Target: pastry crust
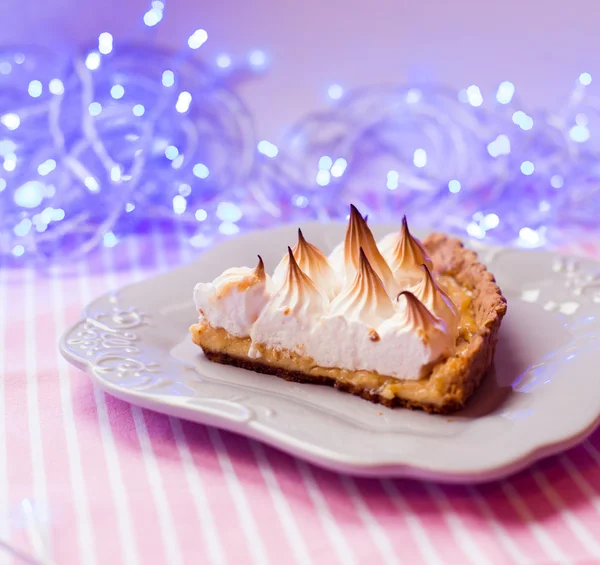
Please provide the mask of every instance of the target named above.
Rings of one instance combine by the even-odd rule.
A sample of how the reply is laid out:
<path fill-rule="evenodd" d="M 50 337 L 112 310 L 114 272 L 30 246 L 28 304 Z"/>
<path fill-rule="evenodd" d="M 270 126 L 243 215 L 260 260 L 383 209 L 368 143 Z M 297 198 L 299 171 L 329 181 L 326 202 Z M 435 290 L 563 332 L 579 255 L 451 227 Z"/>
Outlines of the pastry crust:
<path fill-rule="evenodd" d="M 311 359 L 286 350 L 274 350 L 258 345 L 261 356 L 257 359 L 247 357 L 251 339 L 232 336 L 220 328 L 214 328 L 205 323 L 195 324 L 190 329 L 194 342 L 201 347 L 209 360 L 274 375 L 290 381 L 329 385 L 389 407 L 403 406 L 435 413 L 451 413 L 463 408 L 492 364 L 501 321 L 506 311 L 506 301 L 492 274 L 479 262 L 476 254 L 465 248 L 459 240 L 442 234 L 431 234 L 423 242 L 439 276 L 450 279 L 471 296 L 464 315 L 472 320 L 471 331 L 464 333 L 455 354 L 433 366 L 428 377 L 415 381 L 404 381 L 369 371 L 354 371 L 316 366 Z"/>

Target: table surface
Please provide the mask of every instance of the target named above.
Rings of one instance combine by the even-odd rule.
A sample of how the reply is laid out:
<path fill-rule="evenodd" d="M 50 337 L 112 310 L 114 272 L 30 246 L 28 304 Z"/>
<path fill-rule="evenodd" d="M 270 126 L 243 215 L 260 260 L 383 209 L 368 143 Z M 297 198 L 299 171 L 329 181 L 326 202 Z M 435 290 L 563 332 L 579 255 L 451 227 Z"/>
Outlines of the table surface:
<path fill-rule="evenodd" d="M 31 555 L 37 553 L 39 562 L 61 564 L 255 563 L 260 564 L 463 563 L 600 563 L 600 431 L 581 445 L 503 481 L 476 486 L 445 486 L 410 480 L 358 480 L 322 470 L 259 443 L 235 435 L 143 410 L 115 399 L 94 388 L 85 374 L 62 361 L 56 345 L 60 335 L 80 314 L 82 307 L 97 295 L 193 258 L 193 253 L 165 237 L 136 242 L 140 260 L 133 269 L 118 246 L 54 269 L 0 269 L 0 481 L 0 508 L 7 511 L 0 521 L 0 540 Z M 6 552 L 0 551 L 0 563 L 11 562 Z M 155 253 L 157 245 L 164 245 L 170 252 Z"/>

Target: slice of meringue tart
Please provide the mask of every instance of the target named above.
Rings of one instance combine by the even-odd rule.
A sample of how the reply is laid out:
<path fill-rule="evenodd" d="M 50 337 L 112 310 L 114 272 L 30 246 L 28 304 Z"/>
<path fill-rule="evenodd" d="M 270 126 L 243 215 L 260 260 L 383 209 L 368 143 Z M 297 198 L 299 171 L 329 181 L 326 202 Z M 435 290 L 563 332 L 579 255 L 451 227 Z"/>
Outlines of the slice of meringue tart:
<path fill-rule="evenodd" d="M 421 242 L 413 237 L 404 218 L 399 229 L 377 242 L 365 219 L 352 205 L 345 237 L 329 256 L 308 241 L 300 229 L 294 247 L 288 249 L 270 277 L 261 258 L 256 267 L 230 268 L 212 282 L 197 284 L 193 295 L 200 320 L 190 328 L 193 340 L 211 361 L 232 365 L 298 382 L 333 385 L 338 389 L 390 407 L 401 406 L 439 413 L 449 413 L 462 409 L 492 364 L 499 328 L 506 309 L 506 302 L 492 275 L 472 251 L 465 249 L 459 240 L 440 234 L 432 234 Z"/>

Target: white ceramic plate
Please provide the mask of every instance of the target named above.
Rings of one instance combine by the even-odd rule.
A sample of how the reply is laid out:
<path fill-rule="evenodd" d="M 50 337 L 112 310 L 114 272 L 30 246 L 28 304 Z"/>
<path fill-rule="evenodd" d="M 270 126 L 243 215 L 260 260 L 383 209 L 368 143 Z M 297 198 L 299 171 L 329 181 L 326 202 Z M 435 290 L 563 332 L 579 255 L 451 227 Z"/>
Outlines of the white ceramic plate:
<path fill-rule="evenodd" d="M 195 282 L 211 280 L 229 266 L 253 265 L 259 252 L 271 271 L 296 236 L 296 225 L 271 230 L 251 233 L 213 248 L 190 265 L 99 298 L 87 307 L 82 318 L 61 338 L 60 347 L 67 360 L 88 372 L 97 384 L 112 395 L 145 408 L 245 434 L 329 469 L 365 476 L 406 476 L 452 482 L 489 480 L 515 472 L 538 459 L 576 444 L 592 431 L 600 420 L 600 269 L 595 262 L 571 259 L 545 252 L 493 248 L 471 243 L 496 277 L 508 301 L 508 311 L 501 328 L 495 364 L 466 410 L 449 418 L 401 409 L 391 410 L 328 387 L 287 382 L 277 378 L 208 362 L 190 339 L 187 327 L 197 319 L 191 296 Z M 308 239 L 329 252 L 343 236 L 345 226 L 335 224 L 309 224 L 302 227 Z M 378 237 L 396 228 L 377 225 L 374 230 Z"/>

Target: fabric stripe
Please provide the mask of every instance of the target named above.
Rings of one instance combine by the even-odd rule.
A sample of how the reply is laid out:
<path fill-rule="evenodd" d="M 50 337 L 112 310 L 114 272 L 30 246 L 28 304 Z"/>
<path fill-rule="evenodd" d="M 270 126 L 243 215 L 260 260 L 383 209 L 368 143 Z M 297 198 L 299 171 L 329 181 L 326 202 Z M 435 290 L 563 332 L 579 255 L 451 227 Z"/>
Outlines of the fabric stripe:
<path fill-rule="evenodd" d="M 394 481 L 388 479 L 384 479 L 380 481 L 386 494 L 402 516 L 406 520 L 410 534 L 414 539 L 420 551 L 423 561 L 429 565 L 436 565 L 443 562 L 436 548 L 432 538 L 428 534 L 426 528 L 422 525 L 420 520 L 412 509 L 407 503 L 403 495 L 401 494 Z"/>
<path fill-rule="evenodd" d="M 142 411 L 138 406 L 132 406 L 133 419 L 141 447 L 142 456 L 149 479 L 151 496 L 157 509 L 160 528 L 160 533 L 167 561 L 171 565 L 178 565 L 183 563 L 181 549 L 178 543 L 176 530 L 163 486 L 163 483 L 152 447 Z"/>
<path fill-rule="evenodd" d="M 37 369 L 38 369 L 37 356 L 36 330 L 37 326 L 35 288 L 35 275 L 33 267 L 26 267 L 24 281 L 25 335 L 25 367 L 30 448 L 33 479 L 33 506 L 42 523 L 47 523 L 50 518 L 50 510 L 46 480 L 46 469 L 44 459 L 42 429 L 40 419 L 39 391 Z M 49 546 L 50 538 L 48 537 L 44 540 L 48 542 L 45 548 L 36 550 L 36 557 L 42 560 L 50 558 L 53 549 Z"/>
<path fill-rule="evenodd" d="M 398 556 L 397 556 L 387 535 L 375 519 L 362 498 L 354 480 L 344 475 L 340 475 L 340 479 L 353 504 L 355 507 L 358 515 L 365 525 L 371 536 L 375 546 L 380 555 L 380 562 L 387 564 L 396 564 L 401 562 Z"/>
<path fill-rule="evenodd" d="M 293 515 L 309 548 L 310 556 L 316 564 L 326 557 L 331 562 L 336 560 L 337 553 L 328 531 L 328 525 L 325 517 L 314 503 L 306 483 L 298 467 L 296 459 L 291 456 L 273 448 L 265 447 L 266 456 L 276 476 L 283 494 L 289 502 Z"/>
<path fill-rule="evenodd" d="M 54 348 L 57 359 L 59 383 L 67 451 L 66 455 L 69 463 L 70 479 L 73 489 L 76 518 L 76 527 L 79 533 L 80 563 L 92 565 L 96 562 L 96 548 L 92 528 L 89 504 L 83 472 L 80 449 L 76 431 L 70 384 L 67 366 L 60 357 L 58 350 Z M 55 271 L 51 277 L 53 313 L 55 325 L 55 338 L 55 344 L 66 329 L 63 317 L 65 307 L 62 295 L 60 272 Z"/>
<path fill-rule="evenodd" d="M 592 557 L 597 560 L 600 560 L 600 546 L 590 533 L 580 522 L 567 507 L 561 497 L 538 468 L 535 464 L 532 470 L 534 479 L 555 510 L 559 512 L 568 527 L 588 554 L 586 558 Z"/>
<path fill-rule="evenodd" d="M 508 481 L 502 481 L 502 489 L 518 514 L 525 523 L 531 530 L 533 535 L 543 549 L 546 555 L 545 559 L 555 559 L 561 562 L 567 562 L 566 556 L 560 548 L 556 544 L 553 539 L 545 530 L 545 528 L 538 523 L 525 503 L 516 488 Z"/>
<path fill-rule="evenodd" d="M 432 483 L 427 483 L 426 488 L 432 498 L 439 507 L 442 512 L 444 517 L 463 552 L 465 560 L 477 565 L 482 565 L 490 563 L 489 559 L 483 554 L 476 543 L 472 539 L 465 528 L 460 518 L 453 510 L 443 489 Z"/>
<path fill-rule="evenodd" d="M 316 482 L 312 471 L 308 464 L 298 460 L 297 465 L 303 480 L 306 485 L 309 496 L 313 503 L 329 537 L 332 543 L 339 562 L 343 565 L 352 565 L 356 563 L 355 557 L 346 543 L 341 530 L 337 523 L 334 519 L 322 493 Z"/>
<path fill-rule="evenodd" d="M 288 542 L 292 549 L 292 554 L 294 561 L 300 565 L 307 565 L 312 563 L 304 540 L 300 534 L 300 529 L 290 508 L 289 502 L 282 493 L 274 473 L 265 455 L 263 446 L 259 442 L 251 441 L 250 445 L 257 462 L 260 471 L 267 486 L 278 516 L 280 520 Z"/>
<path fill-rule="evenodd" d="M 269 562 L 263 540 L 260 536 L 244 491 L 236 474 L 228 454 L 223 443 L 221 432 L 213 428 L 208 428 L 208 435 L 217 455 L 225 479 L 234 501 L 236 512 L 239 519 L 254 563 L 258 565 L 268 564 Z"/>
<path fill-rule="evenodd" d="M 199 472 L 196 468 L 191 454 L 190 449 L 184 434 L 181 421 L 175 418 L 170 418 L 170 423 L 183 465 L 183 469 L 185 474 L 191 496 L 194 502 L 196 513 L 200 524 L 204 542 L 207 549 L 208 560 L 212 564 L 221 564 L 226 562 L 225 554 L 222 545 L 219 532 L 216 526 L 208 501 L 205 490 L 205 486 Z"/>
<path fill-rule="evenodd" d="M 470 485 L 466 487 L 472 500 L 479 510 L 481 514 L 487 522 L 506 552 L 509 556 L 511 562 L 520 565 L 524 565 L 530 562 L 530 559 L 526 556 L 515 542 L 512 536 L 505 529 L 501 523 L 496 517 L 491 505 L 490 506 L 475 486 Z"/>
<path fill-rule="evenodd" d="M 5 340 L 8 320 L 6 314 L 7 306 L 8 284 L 6 267 L 0 266 L 0 511 L 3 513 L 0 516 L 0 539 L 5 543 L 10 543 L 11 535 L 10 521 L 8 517 L 9 501 L 8 488 L 7 447 L 6 428 L 8 424 L 6 417 L 5 389 L 5 385 L 7 369 L 7 359 L 5 353 L 7 349 Z M 0 551 L 0 564 L 4 565 L 9 562 L 9 555 L 4 551 Z"/>

